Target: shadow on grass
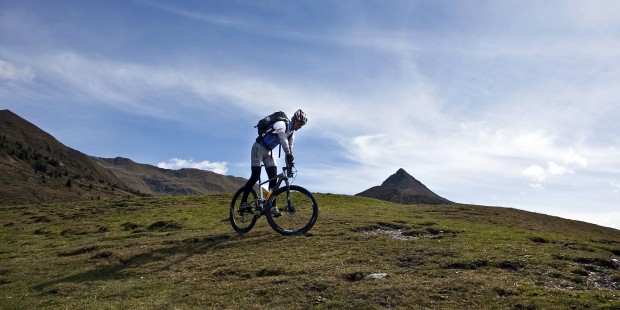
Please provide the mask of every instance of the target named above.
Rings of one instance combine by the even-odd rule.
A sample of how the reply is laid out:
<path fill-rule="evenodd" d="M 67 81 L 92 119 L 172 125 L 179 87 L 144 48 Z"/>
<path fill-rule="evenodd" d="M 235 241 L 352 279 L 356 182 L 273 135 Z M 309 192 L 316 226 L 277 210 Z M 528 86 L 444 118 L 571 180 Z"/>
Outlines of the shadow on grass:
<path fill-rule="evenodd" d="M 179 258 L 172 261 L 164 266 L 150 272 L 157 272 L 167 270 L 174 266 L 182 263 L 195 255 L 199 255 L 206 254 L 216 249 L 219 250 L 235 247 L 242 247 L 246 244 L 256 244 L 273 242 L 285 237 L 270 235 L 256 235 L 250 236 L 244 235 L 222 234 L 199 238 L 197 237 L 173 242 L 171 246 L 163 247 L 140 253 L 127 258 L 119 259 L 109 265 L 99 266 L 94 269 L 39 284 L 32 287 L 33 289 L 41 291 L 58 284 L 67 283 L 80 283 L 96 281 L 114 280 L 130 278 L 136 275 L 125 271 L 131 268 L 135 268 L 164 260 L 166 256 L 185 254 Z M 98 259 L 99 253 L 90 259 Z M 104 255 L 104 258 L 108 258 L 113 255 Z"/>

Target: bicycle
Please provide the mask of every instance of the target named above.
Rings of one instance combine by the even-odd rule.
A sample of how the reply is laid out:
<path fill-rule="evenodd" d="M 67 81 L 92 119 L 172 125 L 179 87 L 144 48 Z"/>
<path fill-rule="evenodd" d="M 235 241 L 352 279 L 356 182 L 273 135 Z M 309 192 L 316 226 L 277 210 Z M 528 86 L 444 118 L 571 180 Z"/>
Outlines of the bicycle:
<path fill-rule="evenodd" d="M 263 182 L 259 179 L 257 183 L 259 190 L 259 194 L 254 187 L 249 193 L 246 206 L 242 206 L 241 199 L 245 187 L 241 187 L 233 196 L 230 207 L 230 222 L 233 229 L 240 234 L 244 234 L 250 231 L 261 216 L 265 215 L 268 223 L 275 231 L 283 235 L 296 235 L 305 233 L 311 229 L 316 222 L 318 217 L 318 205 L 313 195 L 307 190 L 300 186 L 290 184 L 289 179 L 294 179 L 297 171 L 291 163 L 282 169 L 282 173 L 268 180 Z M 263 190 L 263 185 L 269 183 L 272 179 L 277 179 L 276 184 L 276 188 L 268 199 L 264 198 Z M 273 207 L 280 212 L 282 216 L 277 216 L 272 213 Z M 280 187 L 284 181 L 285 186 Z"/>

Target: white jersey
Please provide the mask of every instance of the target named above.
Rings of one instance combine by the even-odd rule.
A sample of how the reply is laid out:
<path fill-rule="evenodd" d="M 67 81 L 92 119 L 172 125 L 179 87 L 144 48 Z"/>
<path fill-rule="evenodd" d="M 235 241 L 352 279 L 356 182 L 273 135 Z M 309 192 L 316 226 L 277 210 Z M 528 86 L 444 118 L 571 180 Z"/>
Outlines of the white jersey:
<path fill-rule="evenodd" d="M 283 150 L 287 154 L 292 154 L 292 149 L 295 137 L 294 136 L 294 132 L 290 127 L 290 122 L 287 127 L 287 123 L 283 121 L 279 121 L 272 124 L 272 129 L 268 130 L 268 133 L 261 139 L 263 140 L 261 144 L 267 149 L 271 150 L 278 146 L 278 145 L 282 145 Z"/>

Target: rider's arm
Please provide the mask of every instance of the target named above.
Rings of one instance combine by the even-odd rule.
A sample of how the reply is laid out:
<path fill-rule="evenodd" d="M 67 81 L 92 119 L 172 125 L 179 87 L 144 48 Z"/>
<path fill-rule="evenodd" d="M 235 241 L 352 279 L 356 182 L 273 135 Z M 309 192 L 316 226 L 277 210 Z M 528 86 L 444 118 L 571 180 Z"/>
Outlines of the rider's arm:
<path fill-rule="evenodd" d="M 291 132 L 288 137 L 288 142 L 291 153 L 292 155 L 294 140 L 295 140 L 295 136 L 294 132 Z"/>
<path fill-rule="evenodd" d="M 286 128 L 286 123 L 283 121 L 277 121 L 273 126 L 275 133 L 277 133 L 279 140 L 281 145 L 284 150 L 285 154 L 292 154 L 292 140 L 290 144 L 288 137 L 287 139 Z"/>

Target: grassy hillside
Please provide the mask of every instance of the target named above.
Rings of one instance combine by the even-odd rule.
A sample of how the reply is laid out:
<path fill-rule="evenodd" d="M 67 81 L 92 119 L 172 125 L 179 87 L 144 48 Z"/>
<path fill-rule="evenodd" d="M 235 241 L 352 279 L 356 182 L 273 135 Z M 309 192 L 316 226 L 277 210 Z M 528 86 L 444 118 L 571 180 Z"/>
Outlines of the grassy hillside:
<path fill-rule="evenodd" d="M 63 204 L 0 207 L 0 303 L 3 309 L 43 308 L 122 309 L 265 309 L 361 309 L 400 308 L 553 309 L 620 308 L 620 231 L 588 224 L 510 209 L 464 205 L 442 206 L 403 206 L 366 198 L 334 195 L 317 195 L 321 212 L 316 226 L 306 236 L 284 237 L 273 232 L 263 218 L 249 234 L 240 236 L 233 233 L 227 220 L 230 195 L 143 198 Z"/>
<path fill-rule="evenodd" d="M 123 185 L 121 181 L 109 171 L 97 164 L 88 156 L 64 145 L 47 133 L 36 126 L 8 110 L 0 110 L 0 205 L 9 205 L 44 202 L 126 197 L 131 194 L 132 190 Z"/>

